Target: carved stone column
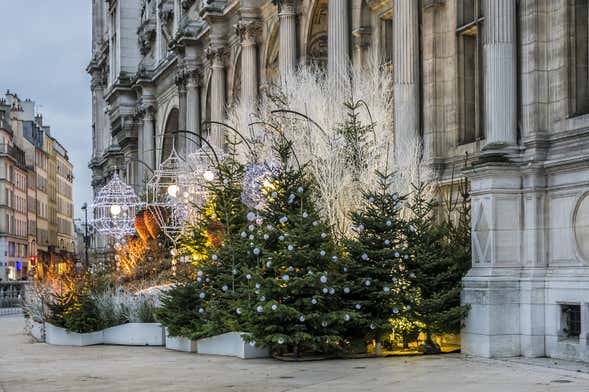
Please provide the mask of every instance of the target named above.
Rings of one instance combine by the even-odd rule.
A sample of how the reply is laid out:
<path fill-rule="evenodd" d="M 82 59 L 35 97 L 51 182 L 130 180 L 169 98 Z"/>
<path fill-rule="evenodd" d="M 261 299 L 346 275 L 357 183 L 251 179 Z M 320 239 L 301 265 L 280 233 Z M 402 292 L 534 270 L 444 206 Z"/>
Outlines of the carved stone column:
<path fill-rule="evenodd" d="M 186 130 L 187 118 L 187 91 L 186 87 L 187 79 L 187 73 L 183 70 L 179 70 L 176 76 L 175 81 L 178 89 L 179 101 L 179 107 L 178 130 Z M 177 149 L 181 156 L 185 156 L 186 150 L 186 134 L 178 134 L 175 138 L 175 145 Z"/>
<path fill-rule="evenodd" d="M 290 75 L 295 72 L 297 63 L 296 54 L 297 56 L 296 31 L 296 8 L 294 0 L 278 0 L 280 26 L 279 35 L 279 67 L 281 78 L 284 80 Z"/>
<path fill-rule="evenodd" d="M 223 122 L 225 118 L 225 75 L 224 62 L 226 54 L 226 49 L 223 47 L 209 47 L 206 51 L 206 55 L 209 60 L 212 74 L 211 79 L 211 121 Z M 211 127 L 210 142 L 216 147 L 222 148 L 224 143 L 224 129 L 220 126 L 216 125 Z"/>
<path fill-rule="evenodd" d="M 516 128 L 517 124 L 516 111 L 516 56 L 515 25 L 516 3 L 511 0 L 485 0 L 483 4 L 485 19 L 483 39 L 485 94 L 485 118 L 486 144 L 485 149 L 493 149 L 516 144 Z"/>
<path fill-rule="evenodd" d="M 186 88 L 187 94 L 186 98 L 187 105 L 186 130 L 200 134 L 200 126 L 201 122 L 200 115 L 201 111 L 200 102 L 200 83 L 201 77 L 199 71 L 195 69 L 189 72 L 187 77 Z M 196 151 L 199 142 L 195 136 L 186 135 L 186 154 Z"/>
<path fill-rule="evenodd" d="M 142 145 L 143 149 L 142 154 L 142 160 L 153 169 L 155 169 L 155 163 L 154 124 L 154 110 L 153 106 L 145 106 L 143 113 L 143 130 Z"/>
<path fill-rule="evenodd" d="M 349 5 L 349 0 L 332 0 L 328 2 L 328 73 L 330 78 L 334 81 L 341 82 L 349 79 L 350 51 Z"/>
<path fill-rule="evenodd" d="M 241 20 L 236 26 L 236 31 L 241 39 L 242 52 L 241 55 L 241 100 L 243 105 L 250 111 L 254 110 L 257 103 L 257 92 L 258 87 L 257 76 L 257 44 L 256 39 L 261 27 L 257 20 Z"/>
<path fill-rule="evenodd" d="M 393 69 L 394 83 L 393 90 L 394 96 L 395 154 L 403 154 L 407 147 L 416 143 L 419 135 L 419 109 L 420 105 L 419 96 L 419 45 L 418 12 L 419 2 L 414 0 L 394 0 L 393 5 Z"/>

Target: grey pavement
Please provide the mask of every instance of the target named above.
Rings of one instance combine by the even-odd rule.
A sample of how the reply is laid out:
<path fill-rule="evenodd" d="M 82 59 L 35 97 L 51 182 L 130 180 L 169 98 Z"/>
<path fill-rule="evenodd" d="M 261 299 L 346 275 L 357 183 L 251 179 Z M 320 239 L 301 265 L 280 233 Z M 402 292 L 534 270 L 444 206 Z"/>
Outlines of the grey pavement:
<path fill-rule="evenodd" d="M 0 392 L 71 391 L 259 391 L 267 392 L 282 391 L 310 392 L 315 391 L 401 391 L 405 392 L 422 391 L 482 392 L 493 391 L 509 392 L 514 391 L 589 391 L 589 369 L 587 365 L 546 359 L 501 361 L 464 357 L 456 354 L 439 356 L 390 358 L 289 363 L 272 360 L 248 360 L 174 352 L 158 347 L 93 346 L 89 347 L 62 347 L 33 342 L 23 331 L 24 323 L 22 316 L 0 317 Z"/>

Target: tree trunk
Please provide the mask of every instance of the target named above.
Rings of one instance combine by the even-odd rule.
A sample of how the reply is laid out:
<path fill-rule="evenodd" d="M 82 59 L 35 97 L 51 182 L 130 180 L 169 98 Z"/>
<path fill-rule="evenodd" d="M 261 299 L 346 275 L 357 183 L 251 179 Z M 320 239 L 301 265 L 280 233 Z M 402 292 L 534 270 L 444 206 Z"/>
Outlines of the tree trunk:
<path fill-rule="evenodd" d="M 376 356 L 381 356 L 382 349 L 381 338 L 382 337 L 378 336 L 376 337 L 375 352 Z"/>

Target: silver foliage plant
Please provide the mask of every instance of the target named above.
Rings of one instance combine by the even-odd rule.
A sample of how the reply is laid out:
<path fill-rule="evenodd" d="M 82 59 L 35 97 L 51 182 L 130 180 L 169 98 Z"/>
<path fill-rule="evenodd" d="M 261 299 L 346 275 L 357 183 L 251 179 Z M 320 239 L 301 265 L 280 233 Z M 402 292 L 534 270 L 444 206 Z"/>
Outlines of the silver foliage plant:
<path fill-rule="evenodd" d="M 374 189 L 377 181 L 377 170 L 395 172 L 394 189 L 400 193 L 411 193 L 411 185 L 431 178 L 430 169 L 421 162 L 422 147 L 418 139 L 400 140 L 396 143 L 403 152 L 394 154 L 392 74 L 375 65 L 370 65 L 360 70 L 352 70 L 352 83 L 332 83 L 321 69 L 309 66 L 301 68 L 284 83 L 264 89 L 259 100 L 259 104 L 256 113 L 237 103 L 228 113 L 228 122 L 254 142 L 258 163 L 270 159 L 272 141 L 281 130 L 292 143 L 299 161 L 306 164 L 318 183 L 318 207 L 337 236 L 348 234 L 350 211 L 358 207 L 362 196 L 362 190 Z M 350 167 L 349 144 L 345 143 L 340 132 L 341 126 L 348 117 L 347 103 L 363 102 L 357 109 L 358 119 L 362 125 L 373 124 L 373 130 L 355 147 L 362 152 L 360 173 Z M 247 162 L 252 160 L 243 148 L 242 156 Z"/>

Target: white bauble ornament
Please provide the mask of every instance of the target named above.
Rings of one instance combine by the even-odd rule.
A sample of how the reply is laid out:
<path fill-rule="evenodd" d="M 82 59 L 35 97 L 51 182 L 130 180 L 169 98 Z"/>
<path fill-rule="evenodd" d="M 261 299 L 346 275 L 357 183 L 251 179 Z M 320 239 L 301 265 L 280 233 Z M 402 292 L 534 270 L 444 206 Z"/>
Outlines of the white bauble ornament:
<path fill-rule="evenodd" d="M 203 276 L 203 271 L 199 270 L 197 273 L 197 274 L 199 277 Z"/>
<path fill-rule="evenodd" d="M 262 306 L 258 306 L 256 309 L 257 312 L 259 313 L 263 312 L 263 308 Z"/>
<path fill-rule="evenodd" d="M 326 255 L 326 252 L 323 250 L 320 251 L 320 256 L 322 256 L 322 257 Z"/>
<path fill-rule="evenodd" d="M 288 217 L 286 216 L 284 216 L 279 219 L 280 223 L 286 223 L 288 221 Z"/>
<path fill-rule="evenodd" d="M 200 300 L 201 299 L 204 299 L 206 296 L 207 295 L 203 292 L 202 291 L 199 295 Z"/>
<path fill-rule="evenodd" d="M 317 301 L 314 297 L 311 301 L 311 302 L 313 305 L 317 304 Z"/>
<path fill-rule="evenodd" d="M 373 330 L 377 328 L 376 327 L 374 324 L 370 324 L 370 328 Z"/>
<path fill-rule="evenodd" d="M 204 309 L 203 308 L 199 308 L 198 312 L 202 314 L 203 312 L 204 314 Z"/>
<path fill-rule="evenodd" d="M 385 246 L 391 245 L 390 244 L 390 240 L 386 239 L 384 242 Z"/>
<path fill-rule="evenodd" d="M 226 285 L 225 284 L 222 288 L 222 291 L 226 292 L 228 290 L 228 286 Z"/>
<path fill-rule="evenodd" d="M 327 277 L 324 275 L 320 277 L 321 284 L 322 283 L 326 283 L 327 281 Z"/>
<path fill-rule="evenodd" d="M 294 249 L 293 245 L 288 245 L 287 249 L 290 251 L 293 251 Z"/>
<path fill-rule="evenodd" d="M 346 294 L 350 293 L 350 288 L 348 287 L 344 287 L 343 292 Z"/>
<path fill-rule="evenodd" d="M 411 305 L 407 305 L 406 308 L 409 312 L 412 308 Z"/>
<path fill-rule="evenodd" d="M 254 221 L 256 218 L 256 214 L 253 212 L 248 212 L 246 216 L 249 221 Z"/>
<path fill-rule="evenodd" d="M 368 199 L 370 203 L 374 203 L 375 200 L 374 197 L 371 197 Z"/>
<path fill-rule="evenodd" d="M 264 240 L 268 240 L 269 239 L 269 235 L 268 234 L 264 234 L 263 236 Z"/>
<path fill-rule="evenodd" d="M 233 269 L 232 271 L 233 275 L 237 275 L 238 272 L 237 269 Z"/>
<path fill-rule="evenodd" d="M 273 262 L 267 261 L 266 263 L 266 267 L 269 268 L 271 267 L 272 263 Z"/>
<path fill-rule="evenodd" d="M 416 230 L 416 228 L 412 225 L 409 226 L 410 231 L 415 232 Z"/>
<path fill-rule="evenodd" d="M 393 223 L 389 220 L 387 220 L 386 223 L 387 226 L 391 226 L 392 224 Z"/>
<path fill-rule="evenodd" d="M 395 193 L 392 197 L 393 200 L 396 201 L 398 200 L 398 197 Z"/>
<path fill-rule="evenodd" d="M 327 289 L 329 288 L 324 287 L 322 290 L 323 293 L 326 294 L 327 294 L 329 290 Z"/>
<path fill-rule="evenodd" d="M 237 307 L 236 312 L 239 316 L 241 314 L 241 310 L 242 309 L 238 308 Z"/>
<path fill-rule="evenodd" d="M 260 287 L 261 287 L 259 283 L 256 283 L 255 286 L 258 290 Z"/>
<path fill-rule="evenodd" d="M 314 226 L 316 226 L 320 223 L 317 221 L 313 221 L 312 224 Z"/>
<path fill-rule="evenodd" d="M 255 255 L 259 255 L 261 251 L 260 250 L 260 249 L 256 247 L 256 248 L 253 249 L 254 256 Z"/>
<path fill-rule="evenodd" d="M 334 288 L 330 288 L 329 290 L 329 294 L 332 295 L 336 294 L 335 293 L 335 289 Z"/>
<path fill-rule="evenodd" d="M 394 257 L 399 258 L 400 256 L 399 252 L 395 252 L 394 255 Z"/>
<path fill-rule="evenodd" d="M 246 238 L 248 235 L 245 231 L 243 232 L 241 232 L 241 236 L 242 238 Z"/>
<path fill-rule="evenodd" d="M 350 320 L 350 316 L 349 314 L 345 314 L 344 319 L 345 321 L 349 321 Z"/>
<path fill-rule="evenodd" d="M 289 266 L 288 269 L 289 272 L 293 272 L 294 271 L 294 267 L 293 266 Z"/>
<path fill-rule="evenodd" d="M 282 279 L 286 282 L 290 281 L 289 280 L 289 275 L 286 275 L 286 274 L 282 276 Z"/>
<path fill-rule="evenodd" d="M 328 324 L 325 320 L 324 322 L 323 320 L 322 325 L 324 328 L 328 326 Z"/>
<path fill-rule="evenodd" d="M 253 231 L 255 228 L 256 227 L 252 224 L 251 223 L 248 227 L 249 232 L 250 231 Z"/>
<path fill-rule="evenodd" d="M 334 262 L 338 260 L 338 257 L 334 255 L 333 257 L 332 255 L 332 261 L 334 261 Z"/>
<path fill-rule="evenodd" d="M 302 216 L 304 217 L 302 218 L 308 218 L 308 213 L 307 212 L 303 212 Z"/>
<path fill-rule="evenodd" d="M 274 303 L 271 307 L 271 309 L 275 311 L 276 309 L 277 311 L 277 305 L 275 304 Z"/>
<path fill-rule="evenodd" d="M 280 338 L 278 340 L 278 344 L 281 345 L 284 343 L 284 339 Z"/>
<path fill-rule="evenodd" d="M 250 234 L 249 237 L 250 240 L 253 240 L 254 238 L 254 236 Z"/>
<path fill-rule="evenodd" d="M 409 274 L 409 277 L 413 279 L 417 276 L 412 272 L 412 273 Z"/>
<path fill-rule="evenodd" d="M 367 261 L 369 258 L 367 254 L 365 253 L 364 252 L 361 256 L 362 260 Z"/>
<path fill-rule="evenodd" d="M 406 261 L 409 257 L 406 253 L 403 257 Z"/>
<path fill-rule="evenodd" d="M 202 278 L 201 277 L 197 277 L 197 282 L 201 282 L 202 280 Z"/>
<path fill-rule="evenodd" d="M 300 322 L 304 322 L 305 321 L 305 317 L 304 316 L 300 316 L 299 319 Z"/>
<path fill-rule="evenodd" d="M 275 198 L 277 197 L 277 192 L 272 192 L 271 195 L 274 199 Z"/>
<path fill-rule="evenodd" d="M 210 281 L 211 280 L 207 277 L 205 280 L 205 282 L 209 283 Z"/>
<path fill-rule="evenodd" d="M 260 296 L 260 301 L 263 302 L 265 302 L 266 298 L 267 297 L 263 296 L 261 298 Z"/>
<path fill-rule="evenodd" d="M 355 307 L 357 310 L 360 310 L 362 306 L 360 304 L 356 304 Z"/>
<path fill-rule="evenodd" d="M 393 313 L 396 314 L 400 313 L 399 312 L 399 309 L 396 307 L 393 308 Z"/>
<path fill-rule="evenodd" d="M 327 236 L 327 234 L 323 232 L 321 234 L 321 238 L 326 238 Z"/>
<path fill-rule="evenodd" d="M 370 280 L 366 280 L 365 282 L 365 286 L 367 286 L 367 287 L 371 285 L 371 281 Z"/>
<path fill-rule="evenodd" d="M 211 259 L 216 261 L 218 258 L 219 257 L 215 254 L 214 253 L 211 257 Z"/>
<path fill-rule="evenodd" d="M 392 277 L 391 281 L 394 283 L 398 282 L 397 281 L 397 278 L 396 277 Z"/>
<path fill-rule="evenodd" d="M 283 241 L 285 237 L 282 235 L 281 235 L 278 237 L 279 241 Z"/>
<path fill-rule="evenodd" d="M 362 224 L 361 223 L 358 227 L 359 232 L 360 231 L 363 231 L 365 228 L 366 227 Z"/>
<path fill-rule="evenodd" d="M 384 286 L 386 287 L 383 287 L 383 291 L 386 292 L 390 292 L 390 288 L 388 286 Z"/>
<path fill-rule="evenodd" d="M 247 274 L 246 277 L 247 280 L 250 280 L 251 278 L 251 274 Z"/>
<path fill-rule="evenodd" d="M 302 186 L 300 186 L 297 188 L 297 192 L 299 193 L 302 193 L 304 190 Z"/>

